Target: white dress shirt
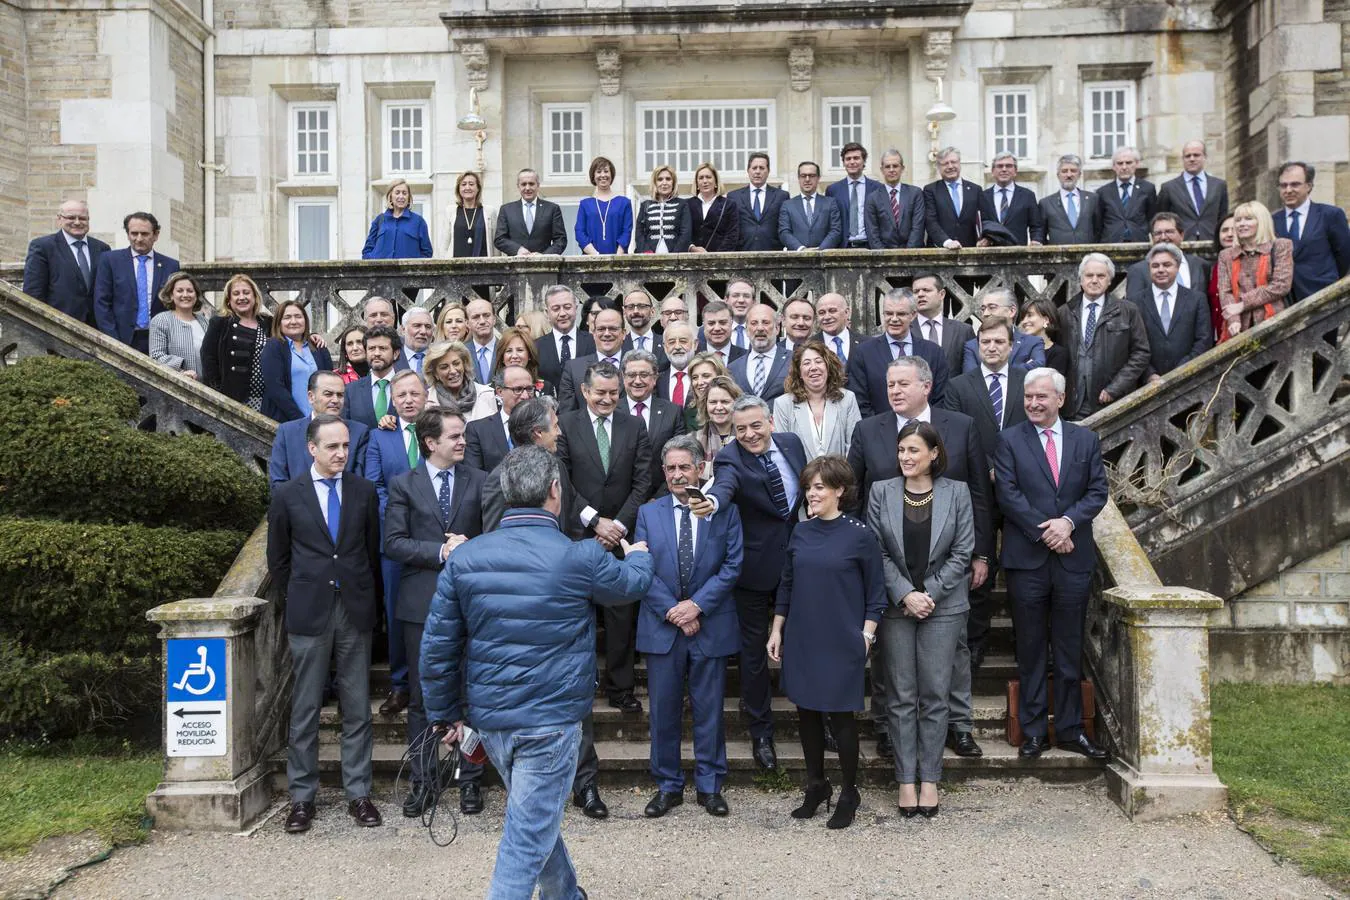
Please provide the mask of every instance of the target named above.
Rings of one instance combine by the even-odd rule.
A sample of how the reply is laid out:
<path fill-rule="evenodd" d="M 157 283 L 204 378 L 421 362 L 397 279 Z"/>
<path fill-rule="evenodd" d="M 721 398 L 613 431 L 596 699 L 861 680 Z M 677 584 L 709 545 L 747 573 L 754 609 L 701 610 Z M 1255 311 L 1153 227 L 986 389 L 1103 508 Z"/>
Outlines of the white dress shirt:
<path fill-rule="evenodd" d="M 1080 306 L 1080 323 L 1085 330 L 1088 319 L 1089 311 L 1089 306 L 1092 302 L 1097 304 L 1096 319 L 1096 323 L 1095 327 L 1100 324 L 1101 319 L 1106 303 L 1107 296 L 1105 295 L 1095 298 L 1090 298 L 1084 293 Z M 1081 341 L 1085 335 L 1080 335 L 1079 340 Z"/>
<path fill-rule="evenodd" d="M 321 481 L 327 476 L 322 475 L 315 465 L 311 465 L 311 476 L 318 503 L 324 519 L 325 525 L 331 526 L 328 519 L 329 513 L 328 503 L 329 487 Z M 337 490 L 339 504 L 341 504 L 343 493 L 342 472 L 334 476 L 336 480 L 335 490 Z"/>
<path fill-rule="evenodd" d="M 846 234 L 846 240 L 861 240 L 866 239 L 867 233 L 865 221 L 866 183 L 865 178 L 860 178 L 855 181 L 850 178 L 846 186 L 848 200 L 845 204 L 843 212 L 846 217 L 855 189 L 857 193 L 857 219 L 848 223 Z"/>
<path fill-rule="evenodd" d="M 922 411 L 911 419 L 907 419 L 903 416 L 897 413 L 897 434 L 911 421 L 918 421 L 931 424 L 931 406 L 926 405 Z"/>
<path fill-rule="evenodd" d="M 604 416 L 606 432 L 610 440 L 611 447 L 610 456 L 611 467 L 614 461 L 614 415 Z M 580 512 L 580 519 L 583 526 L 589 527 L 595 519 L 600 517 L 598 511 L 592 507 L 588 506 Z M 602 417 L 598 416 L 587 406 L 587 413 L 590 421 L 592 434 L 596 431 L 597 423 Z M 626 525 L 617 519 L 613 519 L 614 523 L 627 535 Z"/>
<path fill-rule="evenodd" d="M 577 356 L 577 339 L 579 327 L 574 324 L 574 328 L 569 332 L 560 332 L 555 328 L 552 332 L 552 336 L 559 359 L 561 359 L 563 346 L 562 338 L 565 334 L 569 339 L 569 350 L 570 358 L 575 359 Z"/>
<path fill-rule="evenodd" d="M 672 495 L 671 499 L 674 516 L 677 554 L 678 560 L 678 548 L 681 530 L 683 505 Z M 691 512 L 690 519 L 693 547 L 696 559 L 697 553 L 701 520 Z"/>
<path fill-rule="evenodd" d="M 1055 422 L 1049 428 L 1054 437 L 1056 458 L 1057 464 L 1056 468 L 1060 475 L 1060 480 L 1063 481 L 1063 451 L 1064 447 L 1063 424 L 1062 419 L 1057 417 Z M 1043 433 L 1046 429 L 1041 426 L 1036 427 L 1043 453 L 1047 445 L 1047 436 Z"/>
<path fill-rule="evenodd" d="M 843 353 L 847 359 L 852 360 L 851 337 L 851 329 L 846 328 L 837 335 L 832 335 L 822 332 L 826 347 L 832 352 L 836 351 L 835 337 L 842 338 Z"/>
<path fill-rule="evenodd" d="M 1007 363 L 999 370 L 991 370 L 981 362 L 981 371 L 987 392 L 990 386 L 991 378 L 996 373 L 999 377 L 998 381 L 1003 397 L 999 417 L 997 423 L 998 430 L 1002 430 L 1004 421 L 1006 419 L 1008 398 L 1008 380 L 1009 368 Z"/>
<path fill-rule="evenodd" d="M 764 359 L 764 372 L 765 382 L 764 387 L 768 388 L 776 352 L 776 345 L 763 352 L 751 350 L 746 357 L 747 364 L 746 369 L 747 382 L 751 385 L 752 389 L 755 385 L 755 375 L 759 359 Z"/>
<path fill-rule="evenodd" d="M 656 350 L 655 333 L 650 328 L 646 333 L 630 332 L 630 336 L 634 349 L 644 350 L 654 354 Z M 645 346 L 638 342 L 641 341 L 645 341 Z"/>
<path fill-rule="evenodd" d="M 440 483 L 439 479 L 441 471 L 448 471 L 450 474 L 450 486 L 452 502 L 455 482 L 455 473 L 453 467 L 447 470 L 443 470 L 437 467 L 428 459 L 424 461 L 432 486 L 433 492 L 437 497 L 439 502 Z"/>
<path fill-rule="evenodd" d="M 916 318 L 919 336 L 941 346 L 944 320 L 941 315 L 929 318 L 919 314 Z M 915 328 L 910 328 L 912 333 Z M 930 329 L 930 322 L 933 327 Z"/>
<path fill-rule="evenodd" d="M 641 419 L 646 426 L 650 426 L 650 418 L 652 401 L 652 397 L 650 396 L 641 401 L 634 400 L 631 396 L 625 398 L 630 415 Z M 635 407 L 637 402 L 642 402 L 643 406 L 641 413 L 638 412 Z"/>
<path fill-rule="evenodd" d="M 1180 279 L 1165 291 L 1168 293 L 1169 319 L 1175 319 L 1177 295 L 1177 285 Z M 1162 294 L 1165 289 L 1159 288 L 1155 283 L 1151 285 L 1154 302 L 1159 315 L 1160 320 L 1165 321 L 1163 317 L 1163 307 Z M 1170 322 L 1168 322 L 1169 328 L 1166 330 L 1170 331 Z"/>
<path fill-rule="evenodd" d="M 405 452 L 412 446 L 415 441 L 414 432 L 409 429 L 415 425 L 415 421 L 405 421 L 400 416 L 399 423 L 399 427 L 405 450 Z M 421 452 L 419 447 L 419 456 L 420 458 Z"/>

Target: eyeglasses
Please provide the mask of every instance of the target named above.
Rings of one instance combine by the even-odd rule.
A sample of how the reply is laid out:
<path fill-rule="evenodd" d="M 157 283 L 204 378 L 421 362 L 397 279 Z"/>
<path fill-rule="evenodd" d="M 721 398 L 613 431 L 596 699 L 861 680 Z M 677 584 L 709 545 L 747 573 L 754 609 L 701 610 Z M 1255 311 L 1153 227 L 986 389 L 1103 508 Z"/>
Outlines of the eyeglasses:
<path fill-rule="evenodd" d="M 653 309 L 652 304 L 637 303 L 639 304 L 625 304 L 623 308 L 627 311 L 649 311 Z"/>
<path fill-rule="evenodd" d="M 596 333 L 619 333 L 622 329 L 616 326 L 594 326 L 592 331 Z"/>
<path fill-rule="evenodd" d="M 527 394 L 534 391 L 534 386 L 532 385 L 518 386 L 502 386 L 500 390 L 520 395 Z"/>
<path fill-rule="evenodd" d="M 75 215 L 59 214 L 59 218 L 67 221 L 78 222 L 89 222 L 89 216 Z"/>
<path fill-rule="evenodd" d="M 644 371 L 640 370 L 636 371 L 631 370 L 625 373 L 625 377 L 631 380 L 650 380 L 656 378 L 655 373 L 649 370 Z"/>

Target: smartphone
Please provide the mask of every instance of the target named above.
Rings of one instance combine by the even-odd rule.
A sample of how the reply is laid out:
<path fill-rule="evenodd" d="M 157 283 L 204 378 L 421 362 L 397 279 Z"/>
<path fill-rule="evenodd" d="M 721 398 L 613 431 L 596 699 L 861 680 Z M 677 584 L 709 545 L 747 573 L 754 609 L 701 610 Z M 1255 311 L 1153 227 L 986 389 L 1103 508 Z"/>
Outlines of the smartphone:
<path fill-rule="evenodd" d="M 707 500 L 706 496 L 699 488 L 693 487 L 688 487 L 686 490 L 686 496 L 690 499 L 702 502 Z"/>

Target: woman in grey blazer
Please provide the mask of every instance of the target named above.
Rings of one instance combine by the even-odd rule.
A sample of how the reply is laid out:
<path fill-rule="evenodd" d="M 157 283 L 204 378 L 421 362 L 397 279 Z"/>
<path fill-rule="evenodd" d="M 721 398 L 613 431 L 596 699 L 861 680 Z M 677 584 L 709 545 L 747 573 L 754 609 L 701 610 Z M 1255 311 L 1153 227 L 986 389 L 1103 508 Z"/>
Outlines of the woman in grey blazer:
<path fill-rule="evenodd" d="M 201 291 L 195 279 L 187 273 L 179 271 L 169 276 L 162 288 L 159 297 L 166 310 L 154 316 L 149 323 L 148 347 L 151 358 L 156 362 L 178 371 L 186 377 L 198 380 L 203 373 L 200 352 L 209 319 L 200 312 L 203 304 Z"/>
<path fill-rule="evenodd" d="M 773 408 L 774 430 L 794 433 L 802 440 L 808 462 L 822 455 L 835 454 L 847 457 L 852 434 L 861 417 L 855 394 L 845 389 L 846 375 L 838 356 L 828 350 L 821 340 L 811 340 L 796 346 L 785 383 L 785 393 L 775 399 Z"/>
<path fill-rule="evenodd" d="M 880 542 L 889 603 L 880 627 L 882 661 L 889 689 L 887 721 L 895 752 L 900 812 L 908 819 L 921 812 L 927 819 L 936 816 L 948 714 L 948 696 L 954 657 L 969 611 L 968 572 L 974 545 L 972 505 L 966 484 L 940 477 L 946 466 L 946 453 L 936 429 L 929 423 L 911 421 L 899 431 L 897 442 L 900 477 L 874 483 L 869 496 L 867 520 Z"/>

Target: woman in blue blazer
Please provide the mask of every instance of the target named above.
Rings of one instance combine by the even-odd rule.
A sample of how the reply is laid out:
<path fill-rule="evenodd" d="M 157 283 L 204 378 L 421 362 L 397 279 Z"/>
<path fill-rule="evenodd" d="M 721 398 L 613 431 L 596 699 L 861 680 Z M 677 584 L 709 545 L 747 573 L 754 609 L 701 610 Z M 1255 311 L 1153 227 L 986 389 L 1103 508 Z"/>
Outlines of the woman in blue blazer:
<path fill-rule="evenodd" d="M 386 194 L 387 209 L 374 218 L 362 252 L 362 259 L 384 259 L 431 258 L 434 254 L 426 220 L 410 208 L 413 201 L 411 189 L 407 182 L 401 179 L 392 184 Z"/>
<path fill-rule="evenodd" d="M 308 316 L 302 304 L 296 300 L 287 300 L 277 305 L 274 312 L 272 336 L 264 347 L 261 358 L 263 385 L 261 412 L 279 422 L 283 422 L 308 417 L 311 411 L 308 399 L 308 381 L 314 371 L 331 371 L 333 367 L 329 350 L 312 346 Z"/>

